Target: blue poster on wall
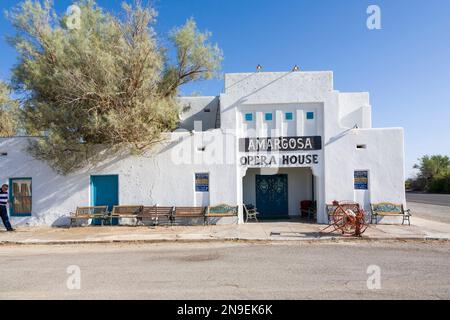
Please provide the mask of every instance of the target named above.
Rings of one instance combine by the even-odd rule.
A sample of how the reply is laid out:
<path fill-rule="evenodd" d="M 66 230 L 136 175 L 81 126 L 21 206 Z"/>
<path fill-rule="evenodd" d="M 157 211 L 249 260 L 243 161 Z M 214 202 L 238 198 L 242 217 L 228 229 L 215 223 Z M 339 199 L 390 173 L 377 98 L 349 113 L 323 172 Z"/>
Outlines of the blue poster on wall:
<path fill-rule="evenodd" d="M 199 174 L 195 174 L 195 191 L 198 192 L 209 192 L 209 174 L 207 173 L 197 173 Z"/>
<path fill-rule="evenodd" d="M 368 171 L 355 171 L 354 174 L 354 186 L 355 190 L 368 190 Z"/>

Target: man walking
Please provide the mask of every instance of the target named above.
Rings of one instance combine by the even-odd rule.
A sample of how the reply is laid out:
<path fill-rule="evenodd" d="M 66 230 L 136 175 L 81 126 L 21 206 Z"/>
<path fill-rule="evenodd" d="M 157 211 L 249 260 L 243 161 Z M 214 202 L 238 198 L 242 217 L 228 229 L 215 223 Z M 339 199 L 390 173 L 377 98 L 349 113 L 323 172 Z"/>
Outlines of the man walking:
<path fill-rule="evenodd" d="M 12 228 L 12 227 L 10 223 L 7 211 L 8 197 L 8 185 L 5 184 L 1 187 L 0 192 L 0 216 L 4 225 L 8 232 L 16 231 Z"/>

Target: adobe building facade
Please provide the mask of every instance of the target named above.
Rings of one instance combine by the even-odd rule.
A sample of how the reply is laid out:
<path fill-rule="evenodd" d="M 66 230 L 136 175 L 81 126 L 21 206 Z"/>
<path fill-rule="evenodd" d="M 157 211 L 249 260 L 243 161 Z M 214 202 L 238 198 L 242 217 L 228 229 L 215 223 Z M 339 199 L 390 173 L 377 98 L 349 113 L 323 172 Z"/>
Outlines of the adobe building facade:
<path fill-rule="evenodd" d="M 165 140 L 143 156 L 118 156 L 66 176 L 59 175 L 45 163 L 31 157 L 26 150 L 30 137 L 0 138 L 0 183 L 10 183 L 11 215 L 13 224 L 46 225 L 64 225 L 68 223 L 68 214 L 78 206 L 101 205 L 116 205 L 204 206 L 226 204 L 240 207 L 238 218 L 221 221 L 224 223 L 242 223 L 244 219 L 242 204 L 251 204 L 257 207 L 263 219 L 284 219 L 300 215 L 300 202 L 307 200 L 317 203 L 317 223 L 327 223 L 326 205 L 334 200 L 354 200 L 369 210 L 370 203 L 385 201 L 405 204 L 404 169 L 404 145 L 403 128 L 372 129 L 371 108 L 368 93 L 341 93 L 333 88 L 333 72 L 298 72 L 266 72 L 225 74 L 225 91 L 217 97 L 182 97 L 179 102 L 186 111 L 181 115 L 179 130 L 165 134 Z"/>

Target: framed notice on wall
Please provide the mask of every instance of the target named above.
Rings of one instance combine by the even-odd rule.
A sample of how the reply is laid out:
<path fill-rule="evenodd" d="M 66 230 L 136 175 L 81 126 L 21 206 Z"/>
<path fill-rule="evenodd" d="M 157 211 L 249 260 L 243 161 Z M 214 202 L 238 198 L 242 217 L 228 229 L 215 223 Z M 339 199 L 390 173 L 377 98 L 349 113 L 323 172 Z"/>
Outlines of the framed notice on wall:
<path fill-rule="evenodd" d="M 368 190 L 368 171 L 355 171 L 354 174 L 354 186 L 355 190 Z"/>
<path fill-rule="evenodd" d="M 196 173 L 195 176 L 195 191 L 198 192 L 209 192 L 209 173 Z"/>

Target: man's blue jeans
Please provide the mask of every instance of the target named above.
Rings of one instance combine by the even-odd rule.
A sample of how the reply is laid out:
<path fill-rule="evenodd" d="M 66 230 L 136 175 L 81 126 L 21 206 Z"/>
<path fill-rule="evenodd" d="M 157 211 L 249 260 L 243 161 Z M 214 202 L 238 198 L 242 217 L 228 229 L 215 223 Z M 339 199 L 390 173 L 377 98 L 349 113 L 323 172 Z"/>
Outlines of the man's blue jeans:
<path fill-rule="evenodd" d="M 1 206 L 0 204 L 0 216 L 5 227 L 8 231 L 12 230 L 12 227 L 10 223 L 9 218 L 7 211 L 7 208 L 5 206 Z"/>

